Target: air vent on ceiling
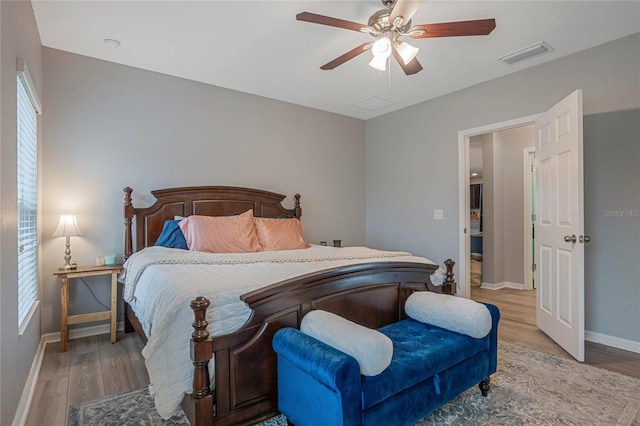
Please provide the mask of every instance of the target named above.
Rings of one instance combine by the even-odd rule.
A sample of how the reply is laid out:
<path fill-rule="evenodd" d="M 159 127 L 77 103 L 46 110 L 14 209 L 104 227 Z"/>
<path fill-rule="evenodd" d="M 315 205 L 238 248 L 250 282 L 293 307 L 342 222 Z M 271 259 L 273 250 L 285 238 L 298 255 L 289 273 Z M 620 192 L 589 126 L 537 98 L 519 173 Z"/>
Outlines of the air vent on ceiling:
<path fill-rule="evenodd" d="M 353 104 L 354 106 L 365 109 L 373 111 L 381 109 L 389 106 L 394 104 L 394 102 L 375 96 L 373 96 L 366 99 L 357 102 Z"/>
<path fill-rule="evenodd" d="M 512 64 L 527 58 L 547 52 L 554 50 L 550 45 L 543 41 L 541 41 L 520 49 L 510 53 L 503 55 L 497 59 L 508 64 Z"/>

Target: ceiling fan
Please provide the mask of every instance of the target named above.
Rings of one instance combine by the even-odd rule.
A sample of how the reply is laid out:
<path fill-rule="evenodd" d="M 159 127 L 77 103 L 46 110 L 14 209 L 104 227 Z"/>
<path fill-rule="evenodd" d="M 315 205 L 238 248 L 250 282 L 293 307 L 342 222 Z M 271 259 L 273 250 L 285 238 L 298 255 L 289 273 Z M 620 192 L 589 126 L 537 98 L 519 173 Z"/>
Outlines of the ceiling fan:
<path fill-rule="evenodd" d="M 443 37 L 487 35 L 495 28 L 495 19 L 487 19 L 418 25 L 412 26 L 411 19 L 423 1 L 407 0 L 381 0 L 385 7 L 371 15 L 367 25 L 308 12 L 303 12 L 296 15 L 296 20 L 331 26 L 370 34 L 378 40 L 374 42 L 368 42 L 360 45 L 320 67 L 323 70 L 331 70 L 351 59 L 371 49 L 374 56 L 369 66 L 385 72 L 388 59 L 392 54 L 406 75 L 412 75 L 424 69 L 415 57 L 419 49 L 399 39 L 405 35 L 415 39 Z"/>

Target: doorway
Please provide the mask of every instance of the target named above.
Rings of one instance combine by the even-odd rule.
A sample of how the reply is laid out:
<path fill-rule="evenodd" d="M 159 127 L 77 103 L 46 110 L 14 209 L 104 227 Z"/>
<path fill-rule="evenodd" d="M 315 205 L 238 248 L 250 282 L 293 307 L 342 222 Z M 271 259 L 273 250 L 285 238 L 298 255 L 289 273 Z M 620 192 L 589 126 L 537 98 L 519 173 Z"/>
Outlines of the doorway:
<path fill-rule="evenodd" d="M 459 204 L 461 208 L 460 227 L 464 232 L 460 233 L 458 279 L 460 295 L 468 298 L 471 294 L 471 236 L 477 237 L 477 225 L 472 224 L 471 215 L 471 184 L 476 181 L 472 179 L 470 165 L 470 139 L 483 140 L 483 146 L 489 147 L 488 152 L 483 151 L 482 157 L 484 165 L 491 164 L 496 160 L 496 170 L 483 170 L 482 175 L 483 182 L 482 191 L 483 198 L 481 216 L 482 220 L 483 274 L 482 284 L 486 288 L 499 288 L 506 287 L 524 289 L 526 283 L 532 283 L 525 277 L 525 263 L 530 263 L 531 255 L 525 253 L 526 226 L 523 225 L 525 207 L 523 201 L 518 202 L 518 206 L 513 206 L 518 213 L 516 218 L 511 212 L 506 218 L 507 222 L 515 225 L 505 232 L 502 225 L 505 219 L 505 212 L 494 208 L 504 203 L 505 197 L 509 200 L 516 191 L 521 201 L 524 197 L 524 183 L 514 186 L 510 182 L 504 183 L 504 173 L 518 173 L 518 181 L 523 180 L 523 168 L 520 164 L 523 158 L 522 149 L 506 153 L 499 149 L 493 150 L 499 144 L 493 144 L 491 138 L 482 138 L 483 134 L 508 133 L 528 126 L 532 134 L 536 116 L 527 116 L 522 118 L 480 127 L 459 132 L 459 182 L 461 187 L 459 191 Z M 505 271 L 505 262 L 500 260 L 496 261 L 496 256 L 503 256 L 506 249 L 509 256 L 517 253 L 517 267 L 518 271 L 514 271 L 514 262 L 509 262 Z M 495 240 L 501 243 L 497 253 L 492 253 L 495 249 Z M 520 233 L 515 237 L 514 232 L 516 222 Z M 502 189 L 495 191 L 493 187 L 508 188 L 506 194 Z M 513 279 L 514 274 L 522 278 Z M 514 251 L 513 243 L 518 246 Z M 517 154 L 517 162 L 513 159 Z M 507 167 L 503 167 L 503 163 L 507 163 Z"/>
<path fill-rule="evenodd" d="M 583 137 L 582 90 L 577 89 L 541 114 L 458 132 L 459 138 L 459 252 L 460 296 L 470 297 L 469 272 L 469 171 L 469 138 L 475 135 L 532 124 L 535 130 L 536 174 L 535 200 L 537 213 L 535 242 L 536 268 L 534 272 L 536 283 L 536 326 L 580 362 L 584 362 L 584 242 L 589 241 L 584 234 Z M 494 219 L 498 233 L 503 223 Z M 489 229 L 489 223 L 485 219 L 485 234 Z M 510 241 L 511 235 L 506 235 L 505 244 Z M 495 206 L 501 207 L 500 199 Z"/>
<path fill-rule="evenodd" d="M 535 130 L 533 124 L 527 124 L 466 137 L 469 153 L 469 183 L 470 187 L 468 236 L 470 251 L 468 259 L 470 280 L 469 293 L 470 298 L 499 306 L 502 319 L 524 329 L 534 328 L 538 332 L 530 334 L 543 342 L 548 341 L 537 328 L 536 297 L 533 280 L 535 221 L 534 213 L 535 199 Z"/>
<path fill-rule="evenodd" d="M 476 136 L 469 136 L 470 197 L 470 225 L 468 234 L 470 239 L 470 271 L 471 287 L 496 290 L 506 288 L 521 290 L 532 290 L 533 251 L 531 248 L 533 233 L 531 226 L 533 218 L 532 212 L 533 204 L 531 176 L 532 170 L 531 155 L 534 151 L 535 134 L 533 125 L 527 125 Z"/>

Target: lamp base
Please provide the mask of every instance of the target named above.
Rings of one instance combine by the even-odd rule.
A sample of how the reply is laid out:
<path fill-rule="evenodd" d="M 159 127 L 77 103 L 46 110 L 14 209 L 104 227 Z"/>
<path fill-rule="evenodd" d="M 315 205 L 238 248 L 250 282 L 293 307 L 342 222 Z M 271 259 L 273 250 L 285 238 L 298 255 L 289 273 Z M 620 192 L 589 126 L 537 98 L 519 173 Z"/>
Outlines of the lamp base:
<path fill-rule="evenodd" d="M 77 269 L 77 265 L 74 261 L 74 263 L 64 265 L 64 266 L 57 268 L 60 270 L 65 270 L 65 271 L 69 270 L 73 270 Z"/>

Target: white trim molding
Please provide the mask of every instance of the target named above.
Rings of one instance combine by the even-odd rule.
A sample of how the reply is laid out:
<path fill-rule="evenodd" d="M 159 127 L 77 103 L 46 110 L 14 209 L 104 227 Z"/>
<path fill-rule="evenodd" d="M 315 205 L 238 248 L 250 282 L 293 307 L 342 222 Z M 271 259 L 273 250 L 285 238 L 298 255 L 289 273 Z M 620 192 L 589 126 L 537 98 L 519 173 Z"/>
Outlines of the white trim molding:
<path fill-rule="evenodd" d="M 15 426 L 21 426 L 25 424 L 37 382 L 40 370 L 44 357 L 46 342 L 43 335 L 41 338 L 30 370 L 20 399 L 18 404 L 12 425 Z"/>
<path fill-rule="evenodd" d="M 535 182 L 532 182 L 532 174 L 534 170 L 531 169 L 531 154 L 535 152 L 535 147 L 532 147 L 523 149 L 523 197 L 524 205 L 523 210 L 524 214 L 523 218 L 524 230 L 524 278 L 525 288 L 529 290 L 533 289 L 534 275 L 532 265 L 532 260 L 534 257 L 532 245 L 534 236 L 532 227 L 530 225 L 532 221 L 531 215 L 535 206 L 532 205 L 532 186 Z"/>
<path fill-rule="evenodd" d="M 585 330 L 585 340 L 590 342 L 597 343 L 616 348 L 636 353 L 640 353 L 640 342 L 599 333 Z"/>
<path fill-rule="evenodd" d="M 520 290 L 525 290 L 525 284 L 512 282 L 502 281 L 504 282 L 494 283 L 482 282 L 480 288 L 490 290 L 499 290 L 505 288 Z"/>
<path fill-rule="evenodd" d="M 42 114 L 42 104 L 37 94 L 35 84 L 34 84 L 24 60 L 21 58 L 16 58 L 16 69 L 19 77 L 23 82 L 26 88 L 28 95 L 34 106 L 36 114 Z"/>
<path fill-rule="evenodd" d="M 110 324 L 102 324 L 100 325 L 71 329 L 69 332 L 69 340 L 79 339 L 81 338 L 110 333 Z M 42 336 L 46 343 L 60 342 L 60 332 L 55 332 L 53 333 L 48 333 Z M 117 331 L 124 331 L 124 322 L 118 322 L 117 327 L 116 326 Z"/>

